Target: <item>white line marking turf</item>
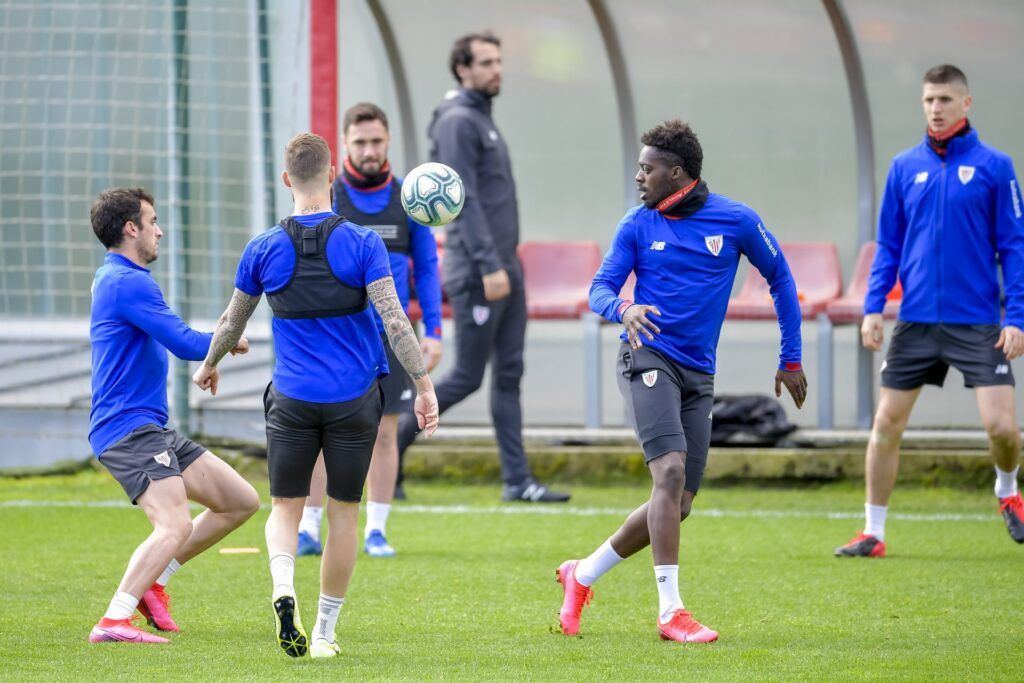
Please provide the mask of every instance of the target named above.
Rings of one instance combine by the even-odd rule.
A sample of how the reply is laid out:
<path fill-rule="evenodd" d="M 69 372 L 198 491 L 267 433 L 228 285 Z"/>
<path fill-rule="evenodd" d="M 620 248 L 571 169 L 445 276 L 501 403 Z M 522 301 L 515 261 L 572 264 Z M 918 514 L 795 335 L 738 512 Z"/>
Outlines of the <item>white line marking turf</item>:
<path fill-rule="evenodd" d="M 399 513 L 467 515 L 471 514 L 576 516 L 580 517 L 601 516 L 625 517 L 633 509 L 604 507 L 580 507 L 553 505 L 514 504 L 494 506 L 444 505 L 410 505 L 396 504 L 392 511 Z M 783 510 L 733 510 L 713 508 L 696 508 L 691 515 L 700 517 L 771 519 L 818 519 L 843 520 L 863 518 L 863 512 L 842 512 Z M 86 501 L 9 500 L 0 502 L 0 508 L 103 508 L 126 509 L 137 507 L 128 502 L 120 500 Z M 889 519 L 916 522 L 990 522 L 997 518 L 996 514 L 942 513 L 927 514 L 913 513 L 889 513 Z M 269 505 L 262 504 L 261 509 L 269 509 Z M 193 504 L 192 508 L 202 508 Z"/>

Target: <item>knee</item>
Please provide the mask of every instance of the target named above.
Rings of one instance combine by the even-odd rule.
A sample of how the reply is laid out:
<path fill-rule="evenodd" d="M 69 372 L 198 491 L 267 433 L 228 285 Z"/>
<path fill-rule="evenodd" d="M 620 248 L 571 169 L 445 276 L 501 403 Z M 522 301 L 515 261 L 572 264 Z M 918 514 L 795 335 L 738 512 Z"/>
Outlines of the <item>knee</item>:
<path fill-rule="evenodd" d="M 183 514 L 172 519 L 162 525 L 161 532 L 177 547 L 183 545 L 188 539 L 192 532 L 193 526 L 191 518 L 187 514 Z"/>
<path fill-rule="evenodd" d="M 1019 446 L 1020 440 L 1020 433 L 1018 428 L 1012 419 L 1001 419 L 992 422 L 986 425 L 986 430 L 989 438 L 995 446 L 1005 448 Z"/>
<path fill-rule="evenodd" d="M 906 425 L 906 419 L 896 417 L 885 411 L 879 410 L 875 417 L 871 435 L 872 441 L 879 445 L 886 446 L 898 444 L 901 438 Z"/>
<path fill-rule="evenodd" d="M 661 465 L 654 474 L 654 481 L 655 487 L 676 493 L 677 495 L 683 490 L 685 483 L 685 469 L 682 460 L 675 460 L 671 462 L 666 462 Z"/>
<path fill-rule="evenodd" d="M 252 486 L 247 484 L 247 488 L 238 500 L 235 512 L 240 516 L 243 521 L 254 515 L 259 510 L 259 498 L 257 492 Z"/>

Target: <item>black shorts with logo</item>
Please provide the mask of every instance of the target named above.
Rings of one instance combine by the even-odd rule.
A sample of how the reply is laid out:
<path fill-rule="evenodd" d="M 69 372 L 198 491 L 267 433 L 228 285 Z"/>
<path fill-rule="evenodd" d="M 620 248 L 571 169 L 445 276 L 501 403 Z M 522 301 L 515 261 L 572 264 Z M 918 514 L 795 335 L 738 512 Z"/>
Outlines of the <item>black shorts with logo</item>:
<path fill-rule="evenodd" d="M 273 497 L 295 498 L 308 496 L 312 473 L 319 451 L 323 451 L 327 475 L 327 493 L 333 499 L 345 502 L 360 502 L 382 413 L 382 397 L 378 381 L 374 381 L 371 386 L 362 396 L 348 401 L 333 403 L 318 403 L 302 401 L 285 396 L 270 384 L 264 395 L 270 492 Z"/>
<path fill-rule="evenodd" d="M 381 336 L 386 353 L 390 373 L 380 380 L 384 406 L 383 411 L 385 415 L 393 415 L 405 413 L 412 411 L 415 395 L 412 381 L 395 355 L 386 334 Z"/>
<path fill-rule="evenodd" d="M 628 414 L 643 448 L 646 462 L 672 451 L 685 452 L 685 490 L 696 493 L 702 480 L 707 460 L 711 431 L 711 414 L 714 397 L 714 375 L 706 374 L 684 367 L 649 347 L 633 349 L 626 343 L 620 347 L 617 364 L 617 382 L 626 404 Z"/>
<path fill-rule="evenodd" d="M 956 368 L 964 375 L 964 383 L 967 388 L 1015 384 L 1011 366 L 1002 349 L 994 348 L 1002 329 L 998 324 L 970 325 L 948 324 L 932 324 L 898 321 L 881 371 L 883 387 L 901 390 L 914 390 L 928 383 L 942 387 L 950 365 Z"/>
<path fill-rule="evenodd" d="M 151 481 L 180 475 L 183 471 L 208 449 L 173 430 L 161 427 L 155 424 L 147 424 L 138 427 L 106 450 L 99 457 L 100 461 L 124 489 L 133 504 L 147 489 Z"/>

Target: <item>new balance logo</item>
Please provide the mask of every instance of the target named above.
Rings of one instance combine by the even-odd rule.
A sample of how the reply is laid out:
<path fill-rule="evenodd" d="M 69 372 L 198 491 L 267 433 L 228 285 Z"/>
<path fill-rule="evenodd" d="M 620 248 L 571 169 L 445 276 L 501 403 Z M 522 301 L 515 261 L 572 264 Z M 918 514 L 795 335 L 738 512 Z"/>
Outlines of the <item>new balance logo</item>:
<path fill-rule="evenodd" d="M 666 242 L 662 241 L 653 241 L 650 246 L 650 250 L 663 251 L 665 248 Z"/>
<path fill-rule="evenodd" d="M 915 177 L 914 184 L 920 184 L 926 182 L 929 174 L 926 170 L 921 172 L 917 173 Z"/>
<path fill-rule="evenodd" d="M 1006 364 L 998 364 L 995 369 L 995 375 L 1005 375 L 1009 373 L 1009 366 Z"/>
<path fill-rule="evenodd" d="M 1022 217 L 1022 213 L 1019 189 L 1015 179 L 1010 179 L 1010 190 L 1012 199 L 1015 218 L 1019 219 Z"/>
<path fill-rule="evenodd" d="M 666 582 L 667 578 L 667 576 L 663 576 L 665 575 L 657 577 L 657 579 L 658 583 L 662 583 Z"/>

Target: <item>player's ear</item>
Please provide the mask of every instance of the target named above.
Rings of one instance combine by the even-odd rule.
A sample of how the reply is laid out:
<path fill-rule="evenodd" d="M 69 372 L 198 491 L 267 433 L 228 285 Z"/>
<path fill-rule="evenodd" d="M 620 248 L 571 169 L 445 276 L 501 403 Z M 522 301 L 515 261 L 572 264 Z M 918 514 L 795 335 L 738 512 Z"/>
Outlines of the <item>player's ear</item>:
<path fill-rule="evenodd" d="M 332 165 L 329 167 L 328 178 L 328 182 L 333 184 L 333 183 L 336 178 L 336 166 Z"/>
<path fill-rule="evenodd" d="M 282 171 L 282 180 L 285 186 L 292 189 L 292 184 L 288 175 L 287 171 Z"/>

